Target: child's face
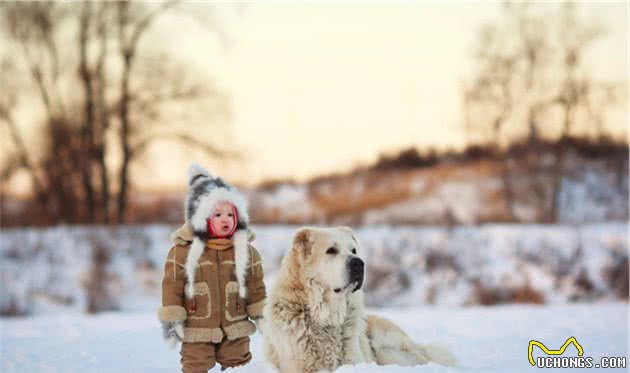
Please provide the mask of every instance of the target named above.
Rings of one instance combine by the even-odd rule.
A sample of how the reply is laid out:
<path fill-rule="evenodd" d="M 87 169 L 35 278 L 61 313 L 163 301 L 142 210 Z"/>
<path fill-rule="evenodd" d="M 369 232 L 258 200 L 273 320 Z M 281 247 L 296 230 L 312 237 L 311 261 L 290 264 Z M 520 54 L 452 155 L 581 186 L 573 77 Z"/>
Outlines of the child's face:
<path fill-rule="evenodd" d="M 225 236 L 232 232 L 235 224 L 232 206 L 227 203 L 223 202 L 218 204 L 215 210 L 211 219 L 212 228 L 215 233 L 220 236 Z"/>

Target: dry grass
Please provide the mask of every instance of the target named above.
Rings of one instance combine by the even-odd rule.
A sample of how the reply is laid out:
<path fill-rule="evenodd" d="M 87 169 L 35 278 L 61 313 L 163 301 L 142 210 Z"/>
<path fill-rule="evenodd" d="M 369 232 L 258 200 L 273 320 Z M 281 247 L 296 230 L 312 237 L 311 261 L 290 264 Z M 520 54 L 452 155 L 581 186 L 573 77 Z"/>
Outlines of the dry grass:
<path fill-rule="evenodd" d="M 514 288 L 488 286 L 477 280 L 473 282 L 474 291 L 472 297 L 467 301 L 467 305 L 473 305 L 477 304 L 484 305 L 490 305 L 514 303 L 529 304 L 544 304 L 545 302 L 544 295 L 532 288 L 528 283 Z"/>

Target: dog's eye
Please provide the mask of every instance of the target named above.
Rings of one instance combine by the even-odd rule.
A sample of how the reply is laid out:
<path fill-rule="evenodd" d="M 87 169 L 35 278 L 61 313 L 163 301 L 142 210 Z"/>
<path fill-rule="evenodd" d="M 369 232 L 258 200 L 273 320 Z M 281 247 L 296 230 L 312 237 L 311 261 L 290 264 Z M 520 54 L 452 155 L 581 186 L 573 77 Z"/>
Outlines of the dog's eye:
<path fill-rule="evenodd" d="M 338 250 L 334 247 L 330 247 L 326 252 L 326 254 L 329 254 L 334 255 L 338 253 Z"/>
<path fill-rule="evenodd" d="M 353 248 L 352 250 L 352 254 L 356 254 L 357 253 L 356 248 Z"/>

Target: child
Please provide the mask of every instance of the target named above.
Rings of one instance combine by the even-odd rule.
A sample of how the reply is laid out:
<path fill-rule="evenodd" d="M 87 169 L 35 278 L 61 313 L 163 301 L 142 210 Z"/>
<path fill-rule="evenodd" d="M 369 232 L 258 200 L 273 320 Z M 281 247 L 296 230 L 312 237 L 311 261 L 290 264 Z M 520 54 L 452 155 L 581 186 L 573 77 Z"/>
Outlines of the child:
<path fill-rule="evenodd" d="M 206 372 L 218 362 L 225 369 L 247 364 L 251 359 L 249 348 L 249 336 L 256 332 L 256 326 L 250 319 L 256 320 L 261 317 L 266 294 L 260 255 L 250 243 L 254 235 L 248 231 L 248 215 L 246 201 L 236 189 L 219 178 L 215 178 L 199 165 L 192 164 L 189 171 L 189 187 L 185 207 L 186 224 L 170 236 L 174 244 L 167 257 L 162 287 L 162 305 L 158 313 L 164 332 L 164 336 L 173 346 L 178 342 L 182 342 L 180 355 L 183 373 Z"/>

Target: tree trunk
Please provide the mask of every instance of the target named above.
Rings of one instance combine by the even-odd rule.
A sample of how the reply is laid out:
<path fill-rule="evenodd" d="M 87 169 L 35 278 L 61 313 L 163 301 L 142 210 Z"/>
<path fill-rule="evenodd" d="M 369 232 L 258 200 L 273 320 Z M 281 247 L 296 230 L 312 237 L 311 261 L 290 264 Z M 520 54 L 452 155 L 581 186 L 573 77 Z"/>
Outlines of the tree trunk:
<path fill-rule="evenodd" d="M 515 221 L 514 204 L 514 194 L 512 182 L 511 177 L 511 172 L 509 164 L 509 158 L 505 158 L 501 167 L 501 174 L 503 186 L 503 191 L 506 208 L 507 218 L 511 222 Z"/>
<path fill-rule="evenodd" d="M 561 193 L 562 181 L 564 174 L 564 166 L 566 154 L 564 146 L 562 144 L 562 140 L 568 137 L 569 131 L 571 127 L 573 111 L 573 106 L 568 103 L 565 107 L 565 113 L 563 129 L 563 134 L 560 140 L 557 152 L 556 153 L 556 161 L 552 176 L 553 177 L 552 188 L 552 195 L 549 216 L 549 222 L 558 222 L 559 218 L 559 206 Z"/>
<path fill-rule="evenodd" d="M 564 147 L 560 146 L 559 150 L 556 156 L 556 163 L 554 169 L 553 176 L 551 206 L 550 205 L 549 222 L 552 223 L 557 223 L 559 220 L 559 206 L 562 187 L 562 180 L 564 175 L 564 171 L 565 153 Z"/>
<path fill-rule="evenodd" d="M 123 65 L 123 70 L 121 82 L 121 89 L 119 107 L 119 114 L 121 126 L 120 137 L 120 141 L 122 149 L 122 162 L 119 175 L 118 208 L 117 215 L 117 222 L 120 224 L 125 221 L 125 216 L 128 203 L 129 183 L 129 165 L 133 156 L 129 137 L 131 131 L 129 113 L 131 95 L 130 94 L 130 77 L 136 51 L 140 40 L 145 31 L 147 30 L 158 15 L 175 5 L 176 1 L 163 2 L 160 7 L 149 13 L 133 25 L 131 34 L 127 36 L 125 31 L 131 24 L 129 16 L 129 3 L 125 2 L 118 3 L 118 26 L 120 49 Z"/>
<path fill-rule="evenodd" d="M 85 200 L 87 211 L 87 223 L 95 223 L 95 204 L 94 187 L 92 183 L 92 162 L 94 158 L 94 139 L 93 135 L 94 117 L 94 91 L 92 74 L 88 66 L 87 55 L 88 34 L 91 16 L 91 3 L 87 2 L 83 4 L 81 16 L 79 39 L 80 61 L 79 71 L 84 90 L 85 101 L 84 108 L 84 121 L 82 124 L 80 157 L 79 162 L 81 169 L 81 175 L 82 183 L 85 195 Z"/>
<path fill-rule="evenodd" d="M 108 30 L 108 26 L 104 14 L 109 10 L 109 3 L 102 3 L 99 12 L 101 15 L 98 31 L 98 35 L 100 43 L 100 54 L 97 63 L 95 74 L 97 88 L 96 93 L 96 104 L 98 116 L 97 127 L 97 143 L 95 147 L 97 166 L 100 178 L 101 210 L 102 215 L 101 220 L 104 224 L 108 224 L 110 217 L 110 201 L 109 178 L 106 162 L 106 137 L 109 126 L 109 111 L 105 94 L 107 87 L 107 81 L 106 58 L 108 50 L 107 46 Z"/>
<path fill-rule="evenodd" d="M 129 102 L 130 98 L 129 89 L 130 70 L 132 65 L 133 57 L 131 53 L 125 53 L 124 58 L 123 75 L 121 85 L 121 96 L 119 108 L 119 113 L 121 125 L 120 139 L 122 150 L 122 163 L 119 176 L 118 211 L 117 223 L 121 224 L 124 223 L 126 210 L 128 201 L 128 175 L 129 163 L 131 159 L 131 149 L 129 141 Z"/>

